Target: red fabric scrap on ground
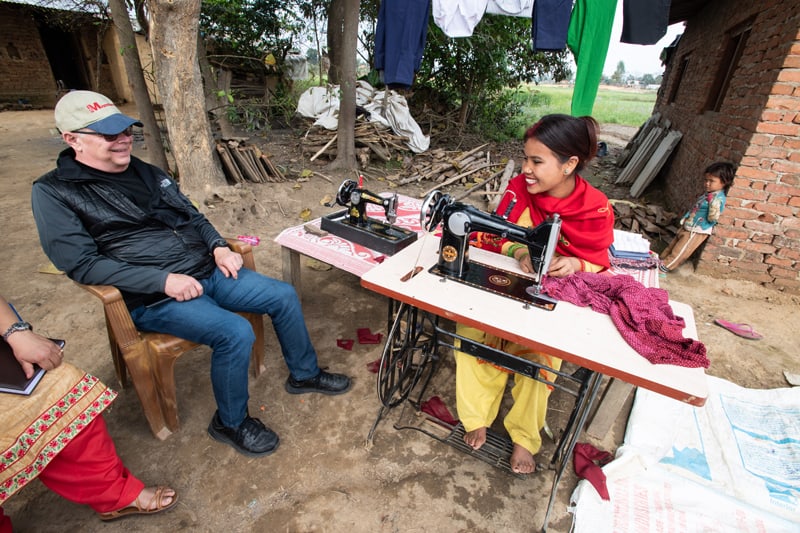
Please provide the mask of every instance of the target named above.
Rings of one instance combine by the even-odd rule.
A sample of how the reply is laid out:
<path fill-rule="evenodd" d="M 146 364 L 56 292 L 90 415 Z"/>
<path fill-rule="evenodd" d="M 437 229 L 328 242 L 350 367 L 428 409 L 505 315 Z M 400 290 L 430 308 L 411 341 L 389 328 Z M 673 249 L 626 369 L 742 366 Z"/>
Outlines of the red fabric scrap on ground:
<path fill-rule="evenodd" d="M 421 403 L 421 411 L 432 416 L 437 419 L 451 426 L 454 426 L 458 424 L 458 420 L 454 418 L 440 397 L 436 396 L 432 396 L 430 399 Z"/>
<path fill-rule="evenodd" d="M 573 464 L 575 472 L 578 476 L 590 482 L 603 500 L 611 500 L 606 485 L 606 476 L 600 467 L 611 461 L 614 457 L 608 452 L 599 450 L 593 446 L 587 443 L 576 443 L 573 452 Z"/>
<path fill-rule="evenodd" d="M 353 349 L 354 341 L 353 339 L 337 339 L 337 346 L 348 351 Z"/>
<path fill-rule="evenodd" d="M 369 328 L 357 328 L 357 334 L 358 340 L 360 344 L 379 344 L 383 336 L 381 333 L 377 333 L 373 334 Z"/>

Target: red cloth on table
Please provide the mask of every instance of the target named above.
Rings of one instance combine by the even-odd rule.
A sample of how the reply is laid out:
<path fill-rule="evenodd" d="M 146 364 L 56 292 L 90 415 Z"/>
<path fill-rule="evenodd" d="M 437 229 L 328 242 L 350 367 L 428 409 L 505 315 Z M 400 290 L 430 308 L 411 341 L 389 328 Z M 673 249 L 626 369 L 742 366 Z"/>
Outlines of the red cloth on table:
<path fill-rule="evenodd" d="M 614 457 L 608 452 L 599 450 L 593 446 L 587 443 L 576 443 L 573 452 L 573 464 L 575 472 L 578 476 L 590 482 L 597 491 L 603 500 L 610 500 L 610 498 L 606 484 L 606 476 L 600 467 L 611 461 Z"/>
<path fill-rule="evenodd" d="M 564 278 L 546 277 L 543 283 L 543 291 L 554 298 L 609 315 L 625 341 L 636 351 L 654 364 L 671 364 L 694 368 L 700 367 L 707 368 L 709 364 L 704 344 L 696 340 L 685 338 L 682 331 L 685 326 L 684 318 L 675 315 L 668 301 L 668 293 L 662 289 L 645 287 L 631 276 L 612 276 L 583 272 L 578 272 Z"/>

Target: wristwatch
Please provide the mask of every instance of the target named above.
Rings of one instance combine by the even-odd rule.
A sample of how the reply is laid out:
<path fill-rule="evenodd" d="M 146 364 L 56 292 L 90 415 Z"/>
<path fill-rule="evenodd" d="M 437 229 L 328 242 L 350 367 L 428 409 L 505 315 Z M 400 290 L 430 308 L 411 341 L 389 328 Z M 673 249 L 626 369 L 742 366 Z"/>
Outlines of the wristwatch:
<path fill-rule="evenodd" d="M 228 242 L 224 239 L 218 239 L 214 241 L 213 241 L 210 248 L 212 253 L 216 248 L 221 247 L 228 247 Z"/>
<path fill-rule="evenodd" d="M 20 321 L 12 324 L 2 335 L 3 340 L 7 341 L 8 337 L 12 334 L 19 331 L 31 330 L 33 329 L 30 323 L 24 321 Z"/>

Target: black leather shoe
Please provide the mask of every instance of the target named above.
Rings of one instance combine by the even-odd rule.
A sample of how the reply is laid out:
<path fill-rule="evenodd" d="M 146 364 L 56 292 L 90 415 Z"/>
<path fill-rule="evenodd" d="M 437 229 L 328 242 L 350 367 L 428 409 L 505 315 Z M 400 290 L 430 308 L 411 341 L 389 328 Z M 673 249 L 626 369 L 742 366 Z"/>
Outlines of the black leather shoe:
<path fill-rule="evenodd" d="M 258 419 L 247 415 L 243 422 L 235 429 L 224 426 L 219 417 L 220 413 L 216 412 L 208 428 L 209 435 L 216 440 L 230 445 L 239 452 L 247 456 L 256 457 L 266 456 L 274 452 L 279 447 L 279 438 L 277 434 L 268 428 Z"/>
<path fill-rule="evenodd" d="M 287 380 L 285 387 L 286 391 L 292 394 L 298 394 L 315 392 L 330 395 L 337 395 L 342 394 L 350 390 L 352 384 L 350 378 L 344 375 L 321 371 L 316 377 L 307 380 L 299 381 L 294 379 L 290 376 Z"/>

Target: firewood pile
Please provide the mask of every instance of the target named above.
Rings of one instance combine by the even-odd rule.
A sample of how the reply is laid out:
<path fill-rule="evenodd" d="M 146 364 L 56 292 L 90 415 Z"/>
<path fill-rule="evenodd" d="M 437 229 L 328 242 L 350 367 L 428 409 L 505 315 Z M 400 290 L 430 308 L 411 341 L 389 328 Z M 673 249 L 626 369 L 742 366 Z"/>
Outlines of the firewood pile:
<path fill-rule="evenodd" d="M 229 181 L 235 183 L 251 182 L 256 183 L 283 182 L 287 179 L 277 166 L 272 163 L 270 155 L 263 152 L 257 147 L 252 145 L 245 145 L 243 141 L 233 140 L 222 142 L 217 142 L 216 149 L 220 157 L 225 174 Z"/>
<path fill-rule="evenodd" d="M 641 234 L 652 242 L 657 240 L 670 241 L 677 231 L 678 216 L 666 210 L 661 206 L 654 204 L 641 204 L 625 200 L 610 200 L 613 206 L 615 217 L 615 228 Z"/>
<path fill-rule="evenodd" d="M 366 148 L 385 163 L 394 158 L 395 153 L 407 152 L 406 140 L 396 134 L 389 128 L 376 123 L 357 120 L 355 127 L 355 142 L 356 148 Z M 310 126 L 301 142 L 301 146 L 305 155 L 312 154 L 309 160 L 313 161 L 323 155 L 331 159 L 336 157 L 337 147 L 336 142 L 338 135 L 336 131 L 331 131 L 319 126 Z"/>
<path fill-rule="evenodd" d="M 429 187 L 418 196 L 423 197 L 432 191 L 450 186 L 469 187 L 454 195 L 455 199 L 459 200 L 472 194 L 485 194 L 492 198 L 501 185 L 503 189 L 508 178 L 503 182 L 497 179 L 513 172 L 513 162 L 492 162 L 490 153 L 486 149 L 487 145 L 485 144 L 468 151 L 454 152 L 438 149 L 416 155 L 410 167 L 403 173 L 405 177 L 390 179 L 397 187 L 412 184 L 424 184 Z M 510 165 L 512 169 L 507 171 L 504 169 Z"/>

